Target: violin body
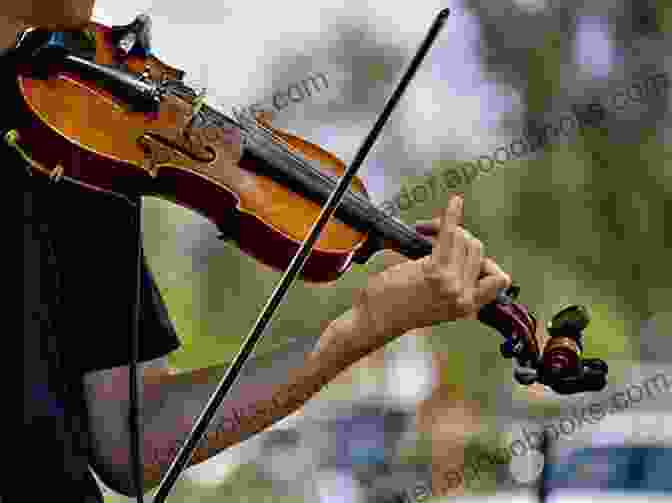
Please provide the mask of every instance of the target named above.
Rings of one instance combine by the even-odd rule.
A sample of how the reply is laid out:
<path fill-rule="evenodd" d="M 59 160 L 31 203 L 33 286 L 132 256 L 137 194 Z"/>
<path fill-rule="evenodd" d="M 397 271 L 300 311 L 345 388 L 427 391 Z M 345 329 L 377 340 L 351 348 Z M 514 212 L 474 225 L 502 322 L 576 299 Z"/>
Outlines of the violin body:
<path fill-rule="evenodd" d="M 259 172 L 260 158 L 242 151 L 240 136 L 235 129 L 216 126 L 187 128 L 194 108 L 193 99 L 168 94 L 162 99 L 157 111 L 145 112 L 133 111 L 119 98 L 73 72 L 60 71 L 43 79 L 24 74 L 16 77 L 28 117 L 17 129 L 19 146 L 29 152 L 34 172 L 74 182 L 89 190 L 107 191 L 119 194 L 156 196 L 194 210 L 216 224 L 228 239 L 234 240 L 240 249 L 266 264 L 280 270 L 286 268 L 320 213 L 321 203 L 303 197 L 289 187 Z M 348 269 L 357 250 L 363 248 L 368 232 L 358 230 L 334 218 L 326 226 L 302 272 L 302 279 L 315 282 L 336 280 Z M 182 80 L 184 72 L 165 64 L 155 57 L 125 53 L 112 43 L 110 27 L 91 22 L 89 30 L 95 37 L 95 64 L 123 67 L 138 76 L 145 72 L 153 80 L 167 79 Z M 294 150 L 305 158 L 319 161 L 320 168 L 334 177 L 340 176 L 346 168 L 340 160 L 311 143 L 284 132 L 274 129 Z M 366 190 L 361 180 L 355 180 L 351 190 L 366 196 Z"/>

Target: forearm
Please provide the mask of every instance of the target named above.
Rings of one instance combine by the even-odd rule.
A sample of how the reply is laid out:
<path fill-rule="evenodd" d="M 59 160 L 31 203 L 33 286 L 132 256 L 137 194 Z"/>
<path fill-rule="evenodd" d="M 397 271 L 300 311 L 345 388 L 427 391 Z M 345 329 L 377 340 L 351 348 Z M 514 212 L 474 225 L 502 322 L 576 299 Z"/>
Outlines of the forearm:
<path fill-rule="evenodd" d="M 380 347 L 399 334 L 378 334 L 372 330 L 367 318 L 358 310 L 352 309 L 330 324 L 320 338 L 319 346 L 315 347 L 315 338 L 304 338 L 297 344 L 290 345 L 286 350 L 250 360 L 216 414 L 203 440 L 192 456 L 192 464 L 201 463 L 229 447 L 250 437 L 295 412 L 341 372 L 367 354 Z M 146 399 L 161 400 L 162 404 L 155 416 L 148 419 L 144 433 L 145 489 L 155 486 L 167 469 L 226 370 L 226 365 L 164 377 L 154 389 L 146 391 Z M 127 460 L 125 452 L 120 460 Z"/>

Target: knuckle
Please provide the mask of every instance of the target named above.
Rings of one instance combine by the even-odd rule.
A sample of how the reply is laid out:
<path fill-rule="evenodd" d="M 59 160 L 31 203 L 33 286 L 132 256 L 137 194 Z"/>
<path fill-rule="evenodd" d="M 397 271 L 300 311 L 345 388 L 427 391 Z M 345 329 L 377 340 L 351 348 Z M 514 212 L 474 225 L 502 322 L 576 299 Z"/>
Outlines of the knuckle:
<path fill-rule="evenodd" d="M 426 281 L 431 281 L 439 275 L 440 266 L 432 257 L 428 257 L 427 260 L 422 261 L 421 266 L 422 264 L 422 274 Z"/>
<path fill-rule="evenodd" d="M 455 274 L 442 267 L 434 261 L 428 261 L 423 269 L 424 278 L 426 283 L 437 296 L 442 300 L 449 300 L 453 302 L 458 302 L 463 293 L 463 286 Z"/>
<path fill-rule="evenodd" d="M 463 233 L 464 229 L 461 227 L 457 225 L 452 225 L 454 226 L 449 226 L 445 228 L 444 228 L 443 232 L 448 235 L 454 235 L 458 236 L 463 235 Z"/>
<path fill-rule="evenodd" d="M 474 293 L 472 290 L 464 290 L 457 300 L 456 305 L 458 312 L 463 315 L 469 314 L 474 311 L 476 305 L 476 301 Z"/>

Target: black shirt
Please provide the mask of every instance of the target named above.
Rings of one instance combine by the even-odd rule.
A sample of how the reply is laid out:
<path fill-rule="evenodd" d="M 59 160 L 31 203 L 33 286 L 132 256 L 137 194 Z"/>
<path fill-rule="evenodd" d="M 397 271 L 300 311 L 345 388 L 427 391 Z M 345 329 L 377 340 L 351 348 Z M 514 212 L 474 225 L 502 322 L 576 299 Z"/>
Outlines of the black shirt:
<path fill-rule="evenodd" d="M 133 231 L 134 209 L 126 202 L 102 194 L 87 191 L 67 182 L 51 183 L 40 175 L 27 176 L 25 161 L 2 141 L 0 145 L 0 164 L 3 174 L 3 186 L 23 195 L 24 218 L 23 231 L 24 292 L 23 339 L 24 369 L 23 408 L 24 420 L 20 430 L 21 448 L 0 479 L 1 502 L 58 500 L 76 503 L 102 503 L 103 497 L 89 469 L 89 447 L 82 379 L 85 372 L 129 364 L 129 343 L 135 291 L 135 254 L 137 237 Z M 139 344 L 141 361 L 157 358 L 179 348 L 179 342 L 149 268 L 144 261 L 142 271 L 142 299 Z M 3 113 L 0 117 L 0 135 L 25 119 L 12 70 L 12 54 L 0 53 L 0 94 L 3 98 Z M 8 242 L 18 242 L 18 236 L 4 235 Z"/>

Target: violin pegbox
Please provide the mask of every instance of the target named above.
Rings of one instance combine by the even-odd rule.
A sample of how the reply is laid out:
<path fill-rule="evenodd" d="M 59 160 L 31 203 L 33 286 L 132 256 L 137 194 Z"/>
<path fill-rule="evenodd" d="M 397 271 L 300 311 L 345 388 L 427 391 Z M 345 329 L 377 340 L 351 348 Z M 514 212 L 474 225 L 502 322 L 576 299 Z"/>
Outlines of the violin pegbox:
<path fill-rule="evenodd" d="M 581 357 L 583 350 L 583 331 L 590 322 L 590 312 L 585 306 L 573 305 L 562 310 L 555 315 L 546 327 L 550 337 L 542 349 L 537 336 L 537 320 L 526 305 L 515 303 L 520 288 L 513 286 L 506 291 L 500 292 L 494 302 L 483 307 L 479 313 L 479 321 L 497 330 L 506 339 L 500 346 L 500 352 L 504 358 L 515 358 L 514 378 L 519 384 L 527 386 L 538 383 L 548 386 L 558 394 L 570 394 L 591 391 L 601 391 L 607 384 L 608 365 L 601 358 L 585 359 Z"/>

